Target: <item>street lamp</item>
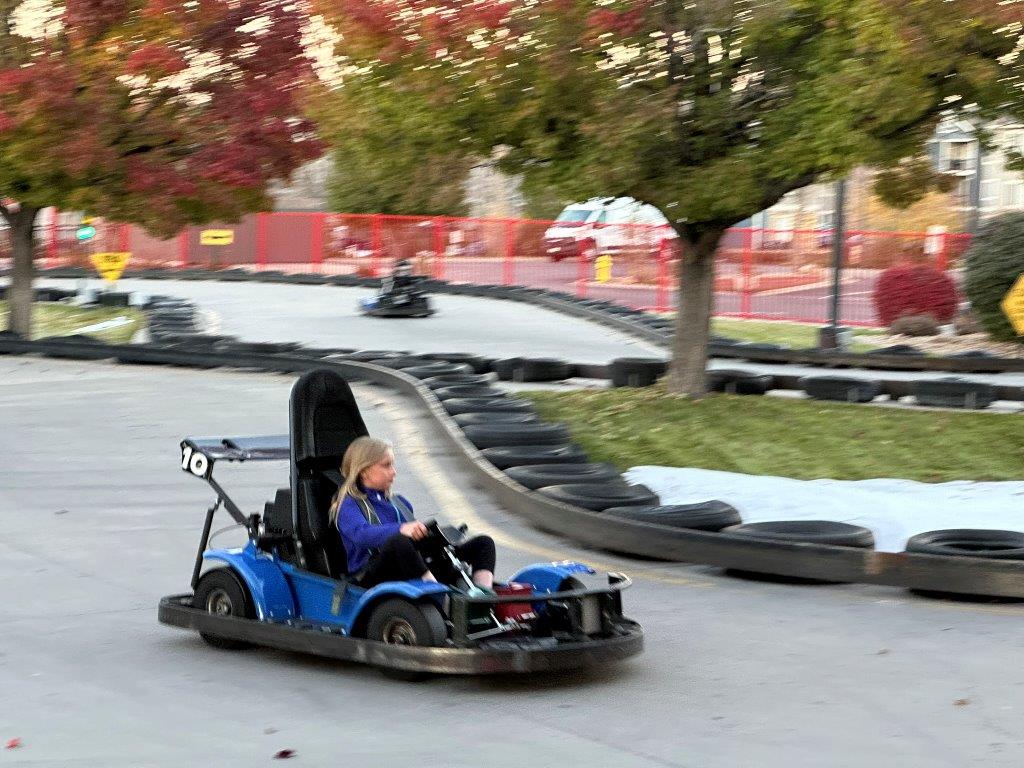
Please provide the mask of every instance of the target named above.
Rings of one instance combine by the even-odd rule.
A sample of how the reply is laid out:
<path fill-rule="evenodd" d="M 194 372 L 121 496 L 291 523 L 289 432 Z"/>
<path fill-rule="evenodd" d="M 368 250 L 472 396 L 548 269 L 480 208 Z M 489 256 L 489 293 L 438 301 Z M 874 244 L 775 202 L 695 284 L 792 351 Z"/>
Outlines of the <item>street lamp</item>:
<path fill-rule="evenodd" d="M 829 324 L 819 329 L 819 349 L 840 350 L 844 345 L 843 335 L 845 330 L 839 326 L 839 308 L 841 284 L 841 276 L 846 237 L 846 224 L 845 217 L 847 180 L 843 178 L 835 182 L 832 249 L 832 288 L 830 302 Z"/>

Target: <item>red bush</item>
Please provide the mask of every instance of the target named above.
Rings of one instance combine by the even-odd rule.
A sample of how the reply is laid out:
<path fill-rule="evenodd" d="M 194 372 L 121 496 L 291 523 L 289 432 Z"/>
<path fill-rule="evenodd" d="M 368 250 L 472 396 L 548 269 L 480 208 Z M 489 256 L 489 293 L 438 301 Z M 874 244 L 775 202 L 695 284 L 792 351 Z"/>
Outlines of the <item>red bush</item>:
<path fill-rule="evenodd" d="M 940 323 L 948 322 L 955 314 L 957 307 L 957 291 L 953 280 L 946 274 L 930 266 L 917 264 L 905 264 L 887 269 L 881 274 L 874 289 L 873 300 L 878 315 L 882 323 L 887 326 L 902 315 L 915 315 L 930 314 Z"/>

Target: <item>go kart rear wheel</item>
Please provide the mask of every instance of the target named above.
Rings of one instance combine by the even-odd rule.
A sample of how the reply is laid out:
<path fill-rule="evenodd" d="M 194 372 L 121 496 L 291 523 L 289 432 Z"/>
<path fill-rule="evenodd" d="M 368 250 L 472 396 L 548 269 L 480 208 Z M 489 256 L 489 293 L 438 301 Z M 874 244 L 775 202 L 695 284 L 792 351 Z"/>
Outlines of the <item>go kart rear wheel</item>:
<path fill-rule="evenodd" d="M 216 615 L 225 615 L 251 619 L 255 618 L 255 610 L 249 591 L 230 568 L 219 568 L 208 572 L 199 580 L 193 599 L 194 607 Z M 250 643 L 201 632 L 202 639 L 213 647 L 232 650 L 237 650 L 251 647 Z"/>

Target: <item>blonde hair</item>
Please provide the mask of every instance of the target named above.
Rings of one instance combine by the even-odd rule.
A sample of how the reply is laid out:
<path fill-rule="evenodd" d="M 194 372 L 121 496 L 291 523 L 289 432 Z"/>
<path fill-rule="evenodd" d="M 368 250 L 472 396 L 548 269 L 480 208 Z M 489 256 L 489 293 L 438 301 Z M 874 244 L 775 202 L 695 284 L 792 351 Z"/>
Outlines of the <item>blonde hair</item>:
<path fill-rule="evenodd" d="M 350 495 L 357 498 L 365 498 L 365 494 L 358 485 L 359 477 L 363 471 L 383 460 L 392 448 L 391 444 L 384 440 L 367 436 L 362 436 L 355 439 L 348 447 L 343 457 L 340 469 L 344 482 L 333 497 L 330 508 L 330 523 L 336 526 L 340 507 L 346 496 Z"/>

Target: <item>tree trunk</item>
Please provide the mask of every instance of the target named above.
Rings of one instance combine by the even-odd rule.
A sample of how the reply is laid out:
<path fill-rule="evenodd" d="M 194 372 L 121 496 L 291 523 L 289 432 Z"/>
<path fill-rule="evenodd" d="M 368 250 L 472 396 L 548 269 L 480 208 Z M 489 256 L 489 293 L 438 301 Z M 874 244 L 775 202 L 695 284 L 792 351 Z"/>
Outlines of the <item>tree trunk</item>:
<path fill-rule="evenodd" d="M 678 306 L 673 347 L 673 357 L 667 377 L 667 386 L 670 393 L 699 397 L 706 393 L 706 382 L 707 350 L 713 302 L 715 254 L 724 230 L 718 229 L 702 233 L 695 241 L 686 243 L 686 251 L 680 265 Z"/>
<path fill-rule="evenodd" d="M 8 295 L 9 305 L 9 315 L 8 330 L 25 338 L 30 338 L 32 306 L 34 296 L 33 281 L 34 272 L 33 259 L 33 243 L 34 223 L 39 209 L 28 206 L 22 206 L 15 211 L 8 207 L 3 209 L 3 215 L 10 228 L 10 236 L 13 255 L 13 267 Z"/>

